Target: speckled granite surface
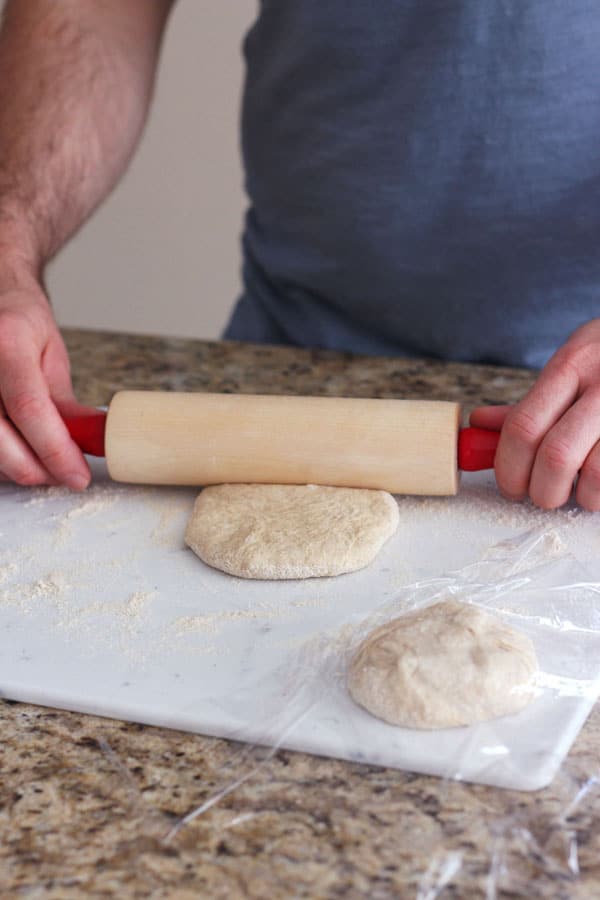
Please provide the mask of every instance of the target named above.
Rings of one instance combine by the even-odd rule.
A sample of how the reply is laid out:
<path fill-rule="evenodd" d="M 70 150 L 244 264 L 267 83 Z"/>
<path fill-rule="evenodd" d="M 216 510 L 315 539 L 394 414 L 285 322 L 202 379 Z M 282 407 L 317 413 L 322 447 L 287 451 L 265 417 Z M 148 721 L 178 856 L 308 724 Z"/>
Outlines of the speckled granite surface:
<path fill-rule="evenodd" d="M 466 365 L 427 360 L 360 357 L 328 351 L 314 351 L 291 348 L 222 342 L 214 343 L 95 332 L 67 331 L 65 335 L 71 359 L 76 390 L 81 401 L 97 404 L 106 404 L 118 389 L 206 390 L 224 392 L 286 393 L 375 397 L 417 397 L 462 401 L 467 408 L 482 403 L 504 403 L 519 398 L 533 382 L 532 374 L 525 370 Z"/>
<path fill-rule="evenodd" d="M 217 898 L 362 897 L 376 898 L 499 897 L 588 898 L 600 895 L 600 715 L 593 713 L 553 786 L 536 794 L 521 794 L 281 751 L 266 760 L 263 751 L 208 738 L 6 702 L 0 704 L 0 897 L 62 898 L 97 897 Z M 329 353 L 67 331 L 77 390 L 82 401 L 105 404 L 117 388 L 166 388 L 462 399 L 467 409 L 481 402 L 510 402 L 521 396 L 533 379 L 528 372 L 418 361 L 363 359 Z M 169 840 L 165 837 L 178 820 L 238 778 L 248 779 Z"/>

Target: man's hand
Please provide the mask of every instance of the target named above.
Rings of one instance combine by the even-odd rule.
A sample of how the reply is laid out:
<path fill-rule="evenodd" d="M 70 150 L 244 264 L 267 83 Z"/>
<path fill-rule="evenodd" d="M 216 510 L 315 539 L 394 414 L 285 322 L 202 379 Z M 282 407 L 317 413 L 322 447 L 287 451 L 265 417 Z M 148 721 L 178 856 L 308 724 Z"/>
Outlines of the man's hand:
<path fill-rule="evenodd" d="M 22 485 L 64 484 L 75 490 L 83 490 L 90 481 L 89 469 L 82 454 L 70 437 L 58 411 L 74 413 L 83 409 L 75 400 L 71 383 L 67 353 L 42 289 L 34 283 L 26 288 L 0 290 L 0 480 L 14 481 Z"/>
<path fill-rule="evenodd" d="M 482 407 L 471 413 L 470 422 L 475 427 L 502 429 L 495 465 L 498 486 L 504 495 L 511 499 L 520 499 L 528 495 L 535 504 L 546 509 L 558 508 L 568 500 L 577 477 L 576 501 L 587 510 L 600 510 L 600 319 L 594 319 L 577 330 L 549 361 L 526 396 L 515 407 Z"/>
<path fill-rule="evenodd" d="M 147 114 L 165 25 L 175 0 L 29 0 L 2 0 L 0 36 L 0 480 L 12 480 L 22 484 L 63 483 L 79 491 L 89 483 L 89 470 L 80 451 L 71 440 L 59 413 L 79 411 L 72 390 L 67 355 L 38 276 L 52 257 L 100 203 L 121 175 L 138 141 Z"/>

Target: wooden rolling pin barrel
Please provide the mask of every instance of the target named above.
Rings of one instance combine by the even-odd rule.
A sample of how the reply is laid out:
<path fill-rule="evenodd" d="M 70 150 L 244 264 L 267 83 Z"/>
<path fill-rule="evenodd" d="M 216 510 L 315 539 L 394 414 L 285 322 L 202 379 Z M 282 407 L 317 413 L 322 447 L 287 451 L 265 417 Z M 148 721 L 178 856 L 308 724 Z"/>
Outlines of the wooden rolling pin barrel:
<path fill-rule="evenodd" d="M 416 400 L 126 391 L 116 393 L 107 412 L 64 419 L 72 436 L 85 453 L 106 456 L 109 473 L 115 481 L 167 485 L 203 485 L 238 482 L 312 484 L 381 489 L 398 494 L 451 495 L 457 493 L 460 469 L 476 470 L 492 467 L 499 433 L 471 428 L 460 429 L 460 405 L 452 402 Z"/>

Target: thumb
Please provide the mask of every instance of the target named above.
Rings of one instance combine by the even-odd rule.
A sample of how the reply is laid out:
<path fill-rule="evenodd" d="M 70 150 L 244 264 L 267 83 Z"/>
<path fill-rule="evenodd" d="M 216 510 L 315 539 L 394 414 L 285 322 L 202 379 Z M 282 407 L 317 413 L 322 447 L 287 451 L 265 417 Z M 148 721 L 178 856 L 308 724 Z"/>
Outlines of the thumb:
<path fill-rule="evenodd" d="M 90 407 L 84 406 L 78 402 L 73 391 L 73 385 L 71 381 L 71 368 L 69 364 L 69 357 L 61 337 L 58 333 L 50 337 L 44 351 L 42 362 L 42 368 L 52 399 L 57 407 L 65 414 L 72 415 L 89 412 Z"/>
<path fill-rule="evenodd" d="M 70 398 L 66 399 L 61 396 L 52 398 L 56 407 L 63 418 L 68 417 L 91 415 L 98 414 L 98 407 L 86 405 L 80 403 L 74 398 Z"/>
<path fill-rule="evenodd" d="M 510 405 L 500 405 L 498 406 L 485 406 L 479 407 L 472 411 L 469 418 L 469 424 L 474 427 L 500 431 L 508 414 L 512 408 Z"/>
<path fill-rule="evenodd" d="M 95 408 L 80 404 L 75 397 L 71 379 L 68 355 L 62 339 L 58 335 L 49 340 L 44 352 L 42 363 L 42 368 L 48 384 L 50 395 L 56 407 L 62 415 L 80 415 L 92 412 L 97 412 Z"/>

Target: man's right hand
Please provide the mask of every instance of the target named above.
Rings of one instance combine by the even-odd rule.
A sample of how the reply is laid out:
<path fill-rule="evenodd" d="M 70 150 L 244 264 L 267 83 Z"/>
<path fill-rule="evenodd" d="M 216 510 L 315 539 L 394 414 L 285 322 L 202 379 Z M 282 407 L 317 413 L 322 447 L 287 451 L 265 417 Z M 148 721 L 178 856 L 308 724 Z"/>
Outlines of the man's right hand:
<path fill-rule="evenodd" d="M 0 0 L 0 275 L 0 478 L 26 485 L 60 483 L 81 491 L 91 477 L 82 453 L 72 441 L 59 413 L 81 411 L 73 395 L 67 354 L 37 275 L 110 191 L 126 167 L 141 134 L 151 97 L 162 37 L 174 0 L 85 0 L 57 3 L 47 0 Z"/>
<path fill-rule="evenodd" d="M 90 479 L 89 469 L 81 452 L 71 439 L 60 413 L 75 413 L 87 409 L 78 404 L 73 394 L 68 356 L 45 293 L 36 282 L 23 287 L 0 288 L 0 480 L 14 481 L 22 485 L 63 484 L 77 491 L 85 489 Z"/>

